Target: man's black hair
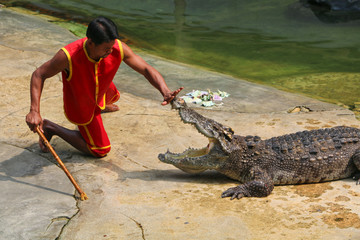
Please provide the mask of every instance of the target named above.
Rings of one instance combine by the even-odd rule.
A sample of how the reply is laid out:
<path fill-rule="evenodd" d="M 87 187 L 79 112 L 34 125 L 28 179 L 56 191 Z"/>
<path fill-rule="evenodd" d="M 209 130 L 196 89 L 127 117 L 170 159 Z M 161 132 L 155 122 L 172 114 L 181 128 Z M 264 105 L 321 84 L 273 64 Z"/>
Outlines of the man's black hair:
<path fill-rule="evenodd" d="M 105 17 L 100 16 L 91 21 L 88 26 L 86 34 L 87 38 L 91 39 L 96 45 L 102 44 L 102 43 L 111 41 L 119 38 L 118 34 L 117 27 L 113 21 Z"/>

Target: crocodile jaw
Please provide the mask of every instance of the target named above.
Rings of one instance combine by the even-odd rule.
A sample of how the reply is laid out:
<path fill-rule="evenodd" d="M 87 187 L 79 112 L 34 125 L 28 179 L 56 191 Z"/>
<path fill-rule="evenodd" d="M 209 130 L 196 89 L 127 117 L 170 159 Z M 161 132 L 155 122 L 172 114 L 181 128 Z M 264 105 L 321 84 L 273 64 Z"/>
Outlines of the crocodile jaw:
<path fill-rule="evenodd" d="M 158 159 L 165 163 L 171 164 L 187 173 L 199 173 L 209 169 L 215 169 L 219 168 L 222 164 L 228 157 L 228 155 L 222 151 L 222 149 L 219 143 L 216 139 L 209 138 L 209 144 L 205 147 L 201 149 L 196 149 L 190 148 L 186 150 L 182 153 L 172 153 L 168 151 L 164 154 L 159 154 Z"/>
<path fill-rule="evenodd" d="M 231 151 L 232 139 L 234 133 L 232 129 L 221 124 L 213 120 L 207 118 L 201 115 L 192 109 L 188 108 L 185 102 L 179 98 L 172 101 L 172 108 L 178 110 L 181 120 L 185 123 L 193 125 L 198 131 L 200 133 L 209 139 L 209 144 L 205 147 L 201 149 L 194 149 L 190 148 L 183 152 L 178 154 L 167 151 L 165 154 L 159 154 L 158 159 L 163 162 L 171 164 L 184 171 L 190 173 L 197 173 L 202 172 L 208 169 L 219 169 L 227 159 Z"/>

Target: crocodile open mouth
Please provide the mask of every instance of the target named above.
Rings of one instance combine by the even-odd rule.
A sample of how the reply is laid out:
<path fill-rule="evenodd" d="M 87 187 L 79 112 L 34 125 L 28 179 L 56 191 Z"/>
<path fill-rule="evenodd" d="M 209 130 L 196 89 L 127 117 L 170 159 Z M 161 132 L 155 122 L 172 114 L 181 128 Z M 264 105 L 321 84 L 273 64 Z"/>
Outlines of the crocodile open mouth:
<path fill-rule="evenodd" d="M 189 148 L 182 153 L 173 153 L 168 150 L 165 154 L 168 156 L 171 156 L 172 159 L 176 159 L 193 158 L 200 158 L 205 156 L 209 154 L 211 150 L 215 145 L 214 141 L 212 141 L 211 138 L 209 144 L 205 147 L 200 149 L 190 148 Z"/>
<path fill-rule="evenodd" d="M 215 169 L 221 165 L 221 162 L 228 158 L 229 151 L 226 150 L 232 139 L 234 133 L 232 129 L 221 124 L 211 119 L 206 118 L 192 109 L 188 108 L 185 102 L 178 99 L 172 102 L 172 107 L 178 110 L 181 119 L 184 123 L 193 125 L 201 134 L 208 138 L 209 143 L 206 147 L 199 149 L 190 148 L 181 153 L 173 153 L 168 150 L 165 154 L 159 154 L 158 158 L 160 161 L 171 164 L 186 172 L 192 173 L 196 173 L 204 171 L 208 169 Z"/>
<path fill-rule="evenodd" d="M 214 169 L 219 166 L 219 163 L 226 159 L 229 156 L 223 152 L 220 143 L 215 139 L 209 138 L 209 143 L 206 147 L 199 149 L 189 148 L 181 153 L 173 153 L 168 150 L 165 154 L 159 154 L 158 159 L 163 162 L 171 164 L 184 171 L 188 173 L 199 173 L 204 171 L 208 169 Z"/>

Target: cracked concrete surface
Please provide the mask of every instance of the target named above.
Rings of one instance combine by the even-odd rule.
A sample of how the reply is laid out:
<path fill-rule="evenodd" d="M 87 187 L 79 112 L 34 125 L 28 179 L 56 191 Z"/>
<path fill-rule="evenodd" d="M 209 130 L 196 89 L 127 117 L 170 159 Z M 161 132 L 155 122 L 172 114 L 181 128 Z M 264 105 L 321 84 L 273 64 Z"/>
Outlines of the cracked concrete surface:
<path fill-rule="evenodd" d="M 13 146 L 2 142 L 0 145 L 0 186 L 2 198 L 0 198 L 0 233 L 1 239 L 55 239 L 64 225 L 78 212 L 73 195 L 75 191 L 65 175 L 60 171 L 58 167 L 42 157 L 25 149 Z"/>
<path fill-rule="evenodd" d="M 220 198 L 222 191 L 239 184 L 215 172 L 207 172 L 196 175 L 187 174 L 157 160 L 157 155 L 169 149 L 174 152 L 179 152 L 190 146 L 203 148 L 208 142 L 193 127 L 182 123 L 176 112 L 160 105 L 161 99 L 158 93 L 143 79 L 123 65 L 115 79 L 122 95 L 119 102 L 120 112 L 102 115 L 113 149 L 108 156 L 102 159 L 95 159 L 79 153 L 56 136 L 50 142 L 76 180 L 89 197 L 88 201 L 77 201 L 73 195 L 75 191 L 70 182 L 50 154 L 41 153 L 37 144 L 38 137 L 28 130 L 24 120 L 29 108 L 29 79 L 34 68 L 47 60 L 62 46 L 75 39 L 70 33 L 40 18 L 16 13 L 8 9 L 0 9 L 0 32 L 5 34 L 0 35 L 0 85 L 2 90 L 0 94 L 0 192 L 0 237 L 6 239 L 63 239 L 67 240 L 100 239 L 303 239 L 360 239 L 360 190 L 351 179 L 319 184 L 276 187 L 268 198 L 249 198 L 233 201 Z M 266 138 L 296 131 L 340 125 L 360 127 L 360 123 L 350 111 L 301 96 L 282 92 L 274 89 L 233 79 L 227 76 L 201 70 L 142 54 L 145 59 L 161 71 L 171 88 L 185 85 L 184 92 L 204 88 L 219 88 L 232 94 L 224 106 L 212 110 L 198 109 L 201 113 L 233 128 L 238 135 L 257 135 Z M 59 75 L 47 80 L 44 88 L 41 108 L 42 116 L 71 129 L 76 128 L 65 119 L 62 110 L 61 81 Z M 285 111 L 291 107 L 304 105 L 312 108 L 314 112 L 289 114 Z M 209 79 L 206 86 L 198 80 Z"/>

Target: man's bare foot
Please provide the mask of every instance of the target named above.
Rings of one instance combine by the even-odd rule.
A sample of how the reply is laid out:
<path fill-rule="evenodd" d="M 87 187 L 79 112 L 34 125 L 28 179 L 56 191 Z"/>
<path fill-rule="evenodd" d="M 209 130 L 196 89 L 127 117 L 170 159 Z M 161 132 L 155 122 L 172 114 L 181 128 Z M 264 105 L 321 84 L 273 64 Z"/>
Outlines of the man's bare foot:
<path fill-rule="evenodd" d="M 106 105 L 104 110 L 101 111 L 102 113 L 111 112 L 119 111 L 119 107 L 117 105 L 113 104 L 110 104 Z"/>
<path fill-rule="evenodd" d="M 43 133 L 47 140 L 50 142 L 50 141 L 52 137 L 51 131 L 50 129 L 51 121 L 44 119 L 43 122 Z M 46 153 L 50 151 L 49 150 L 41 138 L 39 138 L 39 145 L 42 151 L 42 152 Z"/>

